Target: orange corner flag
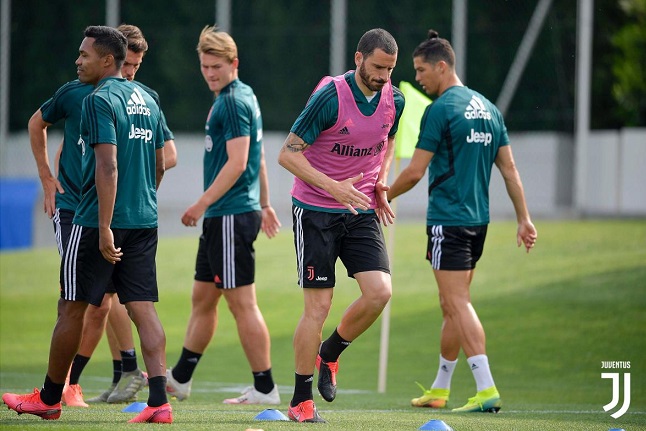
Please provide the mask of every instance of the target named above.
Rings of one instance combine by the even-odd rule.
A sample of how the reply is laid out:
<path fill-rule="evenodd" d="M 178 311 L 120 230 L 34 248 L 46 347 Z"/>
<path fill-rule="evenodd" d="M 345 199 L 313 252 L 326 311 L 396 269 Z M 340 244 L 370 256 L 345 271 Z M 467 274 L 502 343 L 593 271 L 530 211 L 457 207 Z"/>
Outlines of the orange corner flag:
<path fill-rule="evenodd" d="M 405 98 L 405 108 L 400 120 L 396 140 L 395 158 L 411 158 L 418 140 L 421 119 L 426 108 L 433 101 L 409 83 L 405 81 L 401 81 L 399 87 Z"/>

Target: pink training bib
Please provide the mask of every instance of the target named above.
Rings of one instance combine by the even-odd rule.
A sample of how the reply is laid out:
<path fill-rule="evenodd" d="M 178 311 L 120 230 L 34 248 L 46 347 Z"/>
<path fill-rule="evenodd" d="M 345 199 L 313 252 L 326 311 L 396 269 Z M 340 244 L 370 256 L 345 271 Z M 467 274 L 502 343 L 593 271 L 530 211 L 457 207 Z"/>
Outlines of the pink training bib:
<path fill-rule="evenodd" d="M 322 131 L 313 144 L 306 149 L 303 153 L 313 167 L 338 182 L 362 173 L 364 178 L 353 185 L 372 200 L 371 208 L 376 209 L 375 186 L 386 152 L 388 134 L 394 123 L 396 113 L 393 95 L 392 85 L 390 81 L 383 87 L 381 97 L 376 111 L 370 116 L 363 115 L 358 108 L 351 89 L 343 75 L 334 77 L 324 77 L 317 86 L 313 93 L 332 80 L 335 85 L 338 97 L 338 116 L 336 124 L 329 129 Z M 291 196 L 304 203 L 324 208 L 345 209 L 343 205 L 336 201 L 330 194 L 295 177 Z"/>

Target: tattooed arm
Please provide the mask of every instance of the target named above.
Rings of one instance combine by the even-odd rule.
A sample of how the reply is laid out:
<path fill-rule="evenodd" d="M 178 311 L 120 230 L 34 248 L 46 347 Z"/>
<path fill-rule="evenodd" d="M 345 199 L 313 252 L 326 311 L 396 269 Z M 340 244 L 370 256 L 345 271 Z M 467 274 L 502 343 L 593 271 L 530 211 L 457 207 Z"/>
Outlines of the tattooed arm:
<path fill-rule="evenodd" d="M 341 181 L 334 180 L 322 172 L 313 167 L 303 153 L 310 146 L 298 136 L 290 132 L 280 152 L 278 159 L 279 164 L 297 177 L 311 185 L 322 189 L 329 193 L 332 197 L 340 203 L 346 206 L 353 214 L 357 214 L 356 208 L 367 210 L 370 205 L 370 199 L 364 194 L 354 188 L 353 184 L 362 178 L 363 174 Z"/>
<path fill-rule="evenodd" d="M 299 178 L 308 183 L 316 186 L 322 188 L 326 181 L 330 179 L 325 175 L 312 167 L 308 160 L 303 156 L 303 151 L 309 147 L 300 137 L 290 132 L 279 154 L 278 161 L 280 165 Z"/>

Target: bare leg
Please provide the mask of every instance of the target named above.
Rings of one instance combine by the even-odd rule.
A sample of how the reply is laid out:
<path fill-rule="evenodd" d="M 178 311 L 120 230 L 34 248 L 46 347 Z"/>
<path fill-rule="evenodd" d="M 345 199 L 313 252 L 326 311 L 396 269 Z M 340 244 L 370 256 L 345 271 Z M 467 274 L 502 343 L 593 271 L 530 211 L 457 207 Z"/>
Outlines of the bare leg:
<path fill-rule="evenodd" d="M 166 339 L 164 331 L 153 303 L 148 301 L 133 301 L 126 304 L 129 313 L 138 330 L 139 336 L 141 343 L 141 350 L 149 377 L 150 378 L 166 375 L 166 359 L 165 355 Z"/>
<path fill-rule="evenodd" d="M 344 339 L 350 341 L 354 340 L 372 325 L 379 316 L 390 299 L 392 294 L 391 278 L 389 274 L 379 271 L 368 271 L 355 274 L 355 277 L 363 294 L 347 308 L 337 328 L 339 335 Z"/>
<path fill-rule="evenodd" d="M 445 317 L 442 324 L 440 343 L 440 351 L 443 358 L 454 362 L 458 357 L 460 350 L 460 338 L 457 329 L 451 320 Z"/>
<path fill-rule="evenodd" d="M 80 346 L 78 350 L 78 354 L 90 358 L 100 341 L 106 326 L 107 318 L 111 304 L 110 294 L 105 294 L 100 307 L 89 305 L 86 310 L 84 320 L 82 332 L 82 338 Z"/>
<path fill-rule="evenodd" d="M 71 363 L 79 348 L 81 341 L 84 316 L 89 303 L 77 301 L 68 301 L 61 298 L 58 302 L 58 318 L 52 334 L 47 374 L 53 383 L 64 385 Z"/>
<path fill-rule="evenodd" d="M 109 333 L 108 340 L 110 345 L 110 349 L 114 359 L 121 360 L 120 351 L 135 349 L 131 320 L 125 306 L 119 302 L 117 294 L 112 296 L 112 306 L 108 318 L 108 326 L 114 339 L 111 342 L 111 336 Z"/>
<path fill-rule="evenodd" d="M 251 285 L 241 286 L 234 289 L 225 289 L 223 293 L 231 312 L 235 318 L 239 337 L 244 351 L 252 371 L 258 372 L 267 370 L 271 368 L 270 349 L 270 335 L 262 314 L 257 305 L 255 285 Z"/>
<path fill-rule="evenodd" d="M 184 347 L 193 352 L 203 354 L 211 340 L 217 327 L 218 316 L 217 311 L 217 305 L 222 294 L 221 289 L 217 289 L 214 283 L 195 281 L 193 286 L 191 315 L 188 324 L 184 342 Z"/>
<path fill-rule="evenodd" d="M 457 339 L 468 358 L 480 354 L 485 354 L 485 334 L 481 323 L 470 301 L 470 285 L 473 275 L 473 271 L 459 271 L 433 270 L 438 284 L 441 305 L 444 317 L 443 331 L 441 344 L 442 354 L 446 359 L 452 360 L 457 359 L 456 346 Z"/>
<path fill-rule="evenodd" d="M 314 372 L 316 358 L 322 337 L 322 328 L 329 313 L 332 301 L 333 293 L 333 288 L 320 289 L 310 288 L 303 288 L 304 298 L 304 310 L 295 331 L 293 342 L 295 357 L 295 373 L 302 375 L 308 375 Z"/>
<path fill-rule="evenodd" d="M 444 301 L 442 294 L 439 294 L 440 304 L 443 315 L 443 322 L 441 332 L 440 349 L 442 357 L 450 361 L 455 361 L 458 357 L 461 344 L 460 334 L 452 319 L 447 319 L 447 314 L 444 309 L 445 307 L 443 303 Z M 470 286 L 475 270 L 468 271 L 467 278 L 468 285 Z M 438 294 L 439 292 L 439 283 L 438 285 Z M 464 277 L 460 276 L 460 280 Z"/>
<path fill-rule="evenodd" d="M 109 323 L 109 318 L 106 327 L 106 333 L 111 354 L 113 360 L 117 361 L 121 361 L 121 353 L 120 355 L 121 348 L 118 341 L 117 337 L 112 327 Z"/>

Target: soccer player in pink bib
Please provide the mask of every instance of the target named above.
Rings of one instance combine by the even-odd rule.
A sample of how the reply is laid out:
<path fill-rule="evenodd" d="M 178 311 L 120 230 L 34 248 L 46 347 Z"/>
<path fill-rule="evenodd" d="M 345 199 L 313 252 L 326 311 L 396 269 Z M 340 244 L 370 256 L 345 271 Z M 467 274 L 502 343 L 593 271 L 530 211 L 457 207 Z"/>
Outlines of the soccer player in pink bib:
<path fill-rule="evenodd" d="M 393 36 L 383 29 L 372 29 L 364 34 L 358 44 L 355 56 L 356 70 L 336 77 L 326 77 L 320 82 L 290 131 L 279 156 L 279 163 L 295 176 L 292 192 L 294 241 L 296 250 L 298 281 L 304 292 L 304 311 L 294 333 L 295 367 L 295 388 L 288 412 L 290 419 L 300 422 L 323 422 L 313 402 L 312 386 L 314 368 L 318 368 L 318 390 L 327 402 L 334 401 L 336 394 L 336 377 L 340 354 L 378 318 L 391 296 L 392 290 L 388 256 L 379 223 L 392 223 L 394 215 L 386 199 L 386 182 L 394 151 L 394 137 L 404 105 L 404 99 L 400 91 L 391 84 L 390 77 L 397 60 L 398 47 Z M 334 332 L 321 344 L 322 328 L 331 308 L 335 278 L 335 262 L 339 257 L 343 263 L 349 276 L 358 282 L 362 295 L 348 307 Z"/>

